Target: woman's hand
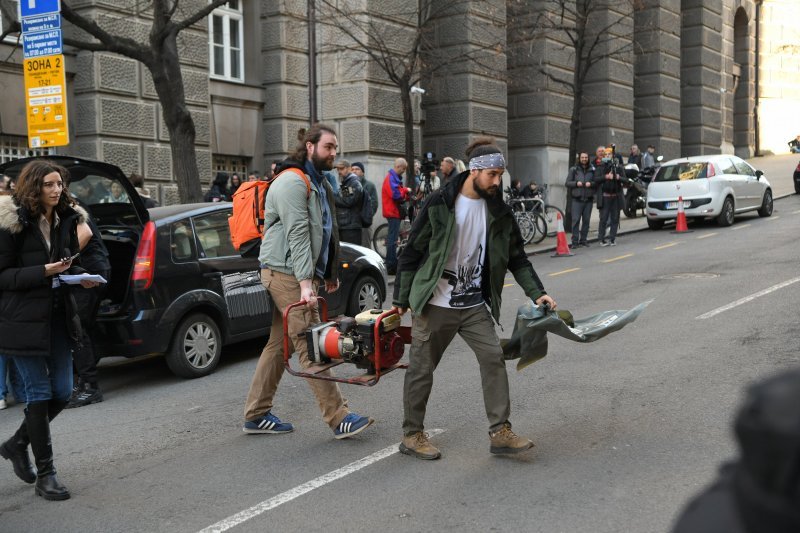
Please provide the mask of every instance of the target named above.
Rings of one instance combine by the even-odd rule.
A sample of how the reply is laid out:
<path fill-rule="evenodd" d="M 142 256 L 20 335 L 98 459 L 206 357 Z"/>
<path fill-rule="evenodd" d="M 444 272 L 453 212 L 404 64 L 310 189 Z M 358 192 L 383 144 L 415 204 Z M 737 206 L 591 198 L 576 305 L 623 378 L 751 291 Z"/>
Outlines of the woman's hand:
<path fill-rule="evenodd" d="M 88 289 L 96 287 L 100 285 L 100 282 L 89 280 L 81 280 L 80 283 L 82 287 Z"/>
<path fill-rule="evenodd" d="M 72 260 L 71 259 L 65 262 L 61 261 L 45 265 L 45 276 L 52 276 L 60 274 L 69 269 L 71 265 Z"/>

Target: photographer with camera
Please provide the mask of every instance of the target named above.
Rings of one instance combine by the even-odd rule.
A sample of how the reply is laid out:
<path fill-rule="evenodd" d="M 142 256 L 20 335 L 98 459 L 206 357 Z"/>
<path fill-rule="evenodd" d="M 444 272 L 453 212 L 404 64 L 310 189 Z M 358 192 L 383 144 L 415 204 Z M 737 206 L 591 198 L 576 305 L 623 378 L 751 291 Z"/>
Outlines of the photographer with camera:
<path fill-rule="evenodd" d="M 597 190 L 596 195 L 598 208 L 600 212 L 600 220 L 598 233 L 601 246 L 616 246 L 615 240 L 619 225 L 620 211 L 623 204 L 623 185 L 626 181 L 623 168 L 620 164 L 615 152 L 616 145 L 612 144 L 609 149 L 599 145 L 596 152 L 594 180 Z M 606 229 L 609 225 L 610 221 L 609 240 L 606 240 Z"/>
<path fill-rule="evenodd" d="M 362 240 L 362 224 L 361 215 L 362 201 L 364 193 L 358 176 L 352 172 L 350 163 L 343 159 L 337 162 L 335 166 L 340 180 L 339 192 L 335 194 L 336 215 L 339 228 L 340 241 L 361 245 Z"/>
<path fill-rule="evenodd" d="M 441 185 L 441 181 L 437 173 L 437 162 L 435 159 L 435 154 L 429 152 L 425 154 L 420 166 L 420 181 L 416 196 L 417 202 L 421 202 L 434 191 L 439 189 Z"/>

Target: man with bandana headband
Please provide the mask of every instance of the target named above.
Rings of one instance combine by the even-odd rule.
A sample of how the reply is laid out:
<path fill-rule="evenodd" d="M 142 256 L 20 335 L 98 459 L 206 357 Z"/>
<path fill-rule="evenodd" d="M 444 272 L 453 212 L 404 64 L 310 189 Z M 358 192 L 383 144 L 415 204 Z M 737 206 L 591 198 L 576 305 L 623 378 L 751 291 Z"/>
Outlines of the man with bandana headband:
<path fill-rule="evenodd" d="M 434 191 L 415 219 L 407 245 L 399 259 L 392 306 L 401 314 L 411 309 L 413 313 L 411 352 L 404 385 L 404 436 L 399 448 L 402 453 L 422 459 L 437 459 L 442 455 L 429 441 L 423 426 L 427 403 L 432 388 L 433 372 L 457 332 L 475 353 L 479 363 L 486 414 L 489 421 L 490 452 L 494 454 L 515 454 L 534 447 L 532 441 L 515 435 L 511 429 L 509 388 L 503 353 L 494 326 L 500 315 L 502 289 L 506 272 L 510 271 L 527 296 L 539 304 L 547 304 L 555 310 L 556 303 L 545 291 L 523 248 L 523 241 L 511 210 L 502 200 L 501 187 L 505 164 L 502 152 L 492 139 L 485 138 L 474 141 L 467 150 L 469 169 Z"/>
<path fill-rule="evenodd" d="M 322 173 L 331 170 L 338 150 L 338 141 L 335 131 L 329 126 L 314 124 L 305 134 L 295 152 L 276 168 L 277 174 L 266 195 L 264 230 L 259 256 L 261 280 L 274 302 L 270 337 L 257 364 L 245 405 L 243 432 L 250 434 L 285 434 L 293 431 L 293 425 L 280 420 L 272 411 L 274 397 L 284 370 L 282 313 L 290 304 L 304 300 L 308 305 L 289 314 L 287 328 L 290 337 L 289 346 L 296 349 L 301 367 L 311 367 L 306 342 L 294 342 L 312 324 L 320 322 L 317 306 L 317 289 L 324 283 L 327 293 L 338 290 L 339 243 L 334 192 Z M 324 420 L 333 431 L 335 439 L 344 439 L 360 433 L 372 423 L 372 419 L 350 412 L 337 384 L 331 381 L 306 380 L 315 396 Z M 287 169 L 298 169 L 306 175 L 305 179 L 295 171 L 281 172 Z M 328 369 L 321 375 L 331 375 Z"/>

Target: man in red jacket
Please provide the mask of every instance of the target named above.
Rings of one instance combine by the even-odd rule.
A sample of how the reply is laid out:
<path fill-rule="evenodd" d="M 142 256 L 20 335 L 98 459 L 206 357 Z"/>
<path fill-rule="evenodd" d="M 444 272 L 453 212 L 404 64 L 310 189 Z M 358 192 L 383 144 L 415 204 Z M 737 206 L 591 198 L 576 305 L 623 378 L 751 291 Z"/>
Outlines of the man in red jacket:
<path fill-rule="evenodd" d="M 411 190 L 402 185 L 402 175 L 407 169 L 407 161 L 402 158 L 397 158 L 394 163 L 394 167 L 390 169 L 384 180 L 382 188 L 382 194 L 383 216 L 387 219 L 388 227 L 386 264 L 388 273 L 393 276 L 396 272 L 397 261 L 396 248 L 401 220 L 400 204 L 409 198 Z"/>

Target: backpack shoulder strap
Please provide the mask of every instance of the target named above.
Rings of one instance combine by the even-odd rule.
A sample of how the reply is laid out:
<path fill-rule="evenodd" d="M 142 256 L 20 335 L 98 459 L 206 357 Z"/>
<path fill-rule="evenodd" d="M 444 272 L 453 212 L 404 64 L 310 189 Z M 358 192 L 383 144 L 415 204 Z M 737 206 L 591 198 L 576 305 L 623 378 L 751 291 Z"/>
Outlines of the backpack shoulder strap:
<path fill-rule="evenodd" d="M 307 188 L 307 200 L 310 196 L 311 192 L 311 184 L 309 179 L 303 171 L 297 168 L 292 167 L 284 170 L 280 173 L 270 180 L 271 182 L 287 172 L 291 172 L 300 177 L 304 182 Z"/>

